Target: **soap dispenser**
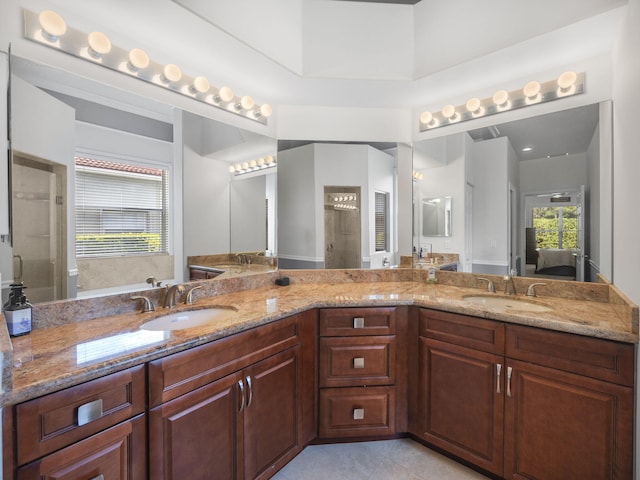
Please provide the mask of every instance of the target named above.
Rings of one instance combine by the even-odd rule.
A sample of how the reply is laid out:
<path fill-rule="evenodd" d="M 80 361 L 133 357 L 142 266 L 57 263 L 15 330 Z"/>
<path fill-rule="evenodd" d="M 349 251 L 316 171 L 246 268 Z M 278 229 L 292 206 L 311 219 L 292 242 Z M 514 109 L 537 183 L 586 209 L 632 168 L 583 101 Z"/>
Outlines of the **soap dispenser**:
<path fill-rule="evenodd" d="M 31 332 L 32 328 L 32 306 L 28 301 L 23 291 L 26 287 L 22 283 L 15 283 L 10 285 L 10 292 L 8 301 L 4 305 L 4 313 L 7 323 L 8 331 L 10 336 L 19 336 Z"/>

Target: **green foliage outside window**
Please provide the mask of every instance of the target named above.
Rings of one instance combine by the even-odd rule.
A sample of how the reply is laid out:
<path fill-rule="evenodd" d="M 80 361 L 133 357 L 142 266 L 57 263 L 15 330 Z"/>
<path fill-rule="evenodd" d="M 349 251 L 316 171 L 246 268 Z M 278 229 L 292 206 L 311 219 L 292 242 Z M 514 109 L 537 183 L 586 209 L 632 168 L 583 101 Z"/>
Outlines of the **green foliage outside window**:
<path fill-rule="evenodd" d="M 533 226 L 536 232 L 536 248 L 560 248 L 560 235 L 562 239 L 561 248 L 568 249 L 577 248 L 577 207 L 573 206 L 566 207 L 544 207 L 534 208 L 533 215 Z M 560 232 L 560 216 L 562 216 L 562 229 Z"/>
<path fill-rule="evenodd" d="M 161 251 L 161 236 L 157 233 L 113 233 L 109 234 L 84 234 L 76 236 L 76 250 L 80 255 L 91 256 L 91 250 L 99 246 L 103 252 L 108 251 L 115 255 L 132 254 L 157 253 Z"/>

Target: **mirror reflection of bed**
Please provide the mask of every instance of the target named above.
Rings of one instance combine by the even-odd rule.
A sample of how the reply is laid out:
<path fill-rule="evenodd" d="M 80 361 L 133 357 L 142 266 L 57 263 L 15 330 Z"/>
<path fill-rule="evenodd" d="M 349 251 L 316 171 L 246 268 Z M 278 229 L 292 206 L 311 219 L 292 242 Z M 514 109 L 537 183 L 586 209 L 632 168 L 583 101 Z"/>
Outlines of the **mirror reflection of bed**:
<path fill-rule="evenodd" d="M 576 280 L 576 260 L 577 250 L 573 248 L 538 248 L 536 240 L 536 229 L 529 226 L 526 230 L 526 261 L 525 276 L 537 278 L 543 278 L 561 280 Z"/>

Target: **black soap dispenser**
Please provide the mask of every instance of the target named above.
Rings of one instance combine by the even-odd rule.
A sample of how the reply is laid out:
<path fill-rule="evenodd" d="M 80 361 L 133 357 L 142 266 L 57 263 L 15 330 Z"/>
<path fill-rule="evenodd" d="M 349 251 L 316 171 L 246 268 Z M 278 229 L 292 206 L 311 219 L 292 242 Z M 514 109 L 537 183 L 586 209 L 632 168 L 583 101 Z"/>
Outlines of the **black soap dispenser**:
<path fill-rule="evenodd" d="M 23 291 L 26 287 L 22 283 L 15 283 L 10 285 L 10 292 L 8 300 L 3 307 L 9 333 L 10 336 L 19 336 L 31 332 L 32 328 L 32 306 L 28 301 Z"/>

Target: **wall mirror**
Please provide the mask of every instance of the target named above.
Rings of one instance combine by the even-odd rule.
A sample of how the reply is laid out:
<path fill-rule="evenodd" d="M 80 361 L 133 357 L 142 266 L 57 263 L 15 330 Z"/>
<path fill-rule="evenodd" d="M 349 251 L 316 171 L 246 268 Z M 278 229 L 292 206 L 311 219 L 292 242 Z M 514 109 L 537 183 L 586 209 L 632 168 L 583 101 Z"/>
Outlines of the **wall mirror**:
<path fill-rule="evenodd" d="M 187 279 L 187 257 L 193 255 L 222 255 L 240 251 L 271 253 L 275 250 L 275 168 L 266 175 L 259 171 L 245 176 L 231 174 L 229 166 L 276 154 L 276 140 L 240 128 L 205 118 L 147 98 L 12 55 L 11 99 L 12 243 L 0 243 L 0 268 L 5 288 L 14 277 L 25 282 L 29 300 L 36 302 L 145 288 L 146 276 L 155 276 L 158 280 Z M 79 227 L 99 225 L 99 232 L 77 233 Z"/>
<path fill-rule="evenodd" d="M 579 107 L 417 142 L 413 148 L 414 176 L 414 248 L 429 244 L 434 252 L 459 254 L 459 270 L 476 273 L 503 275 L 511 271 L 536 278 L 597 281 L 599 273 L 612 282 L 612 247 L 611 228 L 612 206 L 612 146 L 611 101 Z M 435 236 L 429 222 L 420 208 L 427 200 L 449 195 L 456 206 L 456 215 L 452 217 L 451 237 Z"/>
<path fill-rule="evenodd" d="M 397 143 L 339 142 L 278 140 L 278 213 L 278 263 L 281 268 L 294 269 L 354 268 L 376 268 L 391 267 L 398 264 L 397 191 Z"/>
<path fill-rule="evenodd" d="M 422 235 L 425 237 L 447 237 L 451 236 L 452 200 L 450 196 L 445 197 L 439 197 L 422 199 Z"/>

